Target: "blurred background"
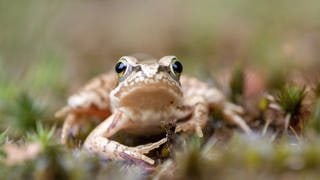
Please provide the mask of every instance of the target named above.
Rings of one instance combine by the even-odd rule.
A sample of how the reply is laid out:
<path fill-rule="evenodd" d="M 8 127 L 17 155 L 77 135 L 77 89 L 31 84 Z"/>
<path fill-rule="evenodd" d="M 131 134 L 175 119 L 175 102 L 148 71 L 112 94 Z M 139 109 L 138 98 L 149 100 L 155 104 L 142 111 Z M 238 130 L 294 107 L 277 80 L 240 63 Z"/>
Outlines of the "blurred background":
<path fill-rule="evenodd" d="M 208 76 L 218 79 L 226 74 L 237 64 L 241 64 L 247 69 L 247 73 L 261 81 L 263 86 L 265 79 L 280 78 L 277 75 L 290 73 L 298 76 L 303 75 L 317 78 L 320 62 L 320 1 L 316 0 L 303 1 L 299 0 L 273 0 L 265 1 L 243 0 L 205 0 L 201 1 L 183 0 L 164 0 L 160 1 L 144 0 L 127 1 L 121 0 L 72 0 L 68 1 L 58 0 L 0 0 L 0 108 L 5 110 L 0 114 L 1 129 L 6 129 L 12 118 L 17 119 L 17 113 L 11 112 L 14 106 L 21 106 L 17 102 L 28 104 L 30 109 L 40 114 L 44 111 L 47 116 L 42 119 L 52 119 L 52 113 L 64 104 L 68 95 L 73 92 L 88 80 L 96 75 L 110 70 L 120 56 L 138 53 L 145 53 L 157 58 L 170 54 L 178 56 L 184 64 L 186 73 L 202 76 Z M 23 111 L 18 118 L 26 117 L 29 111 Z M 15 116 L 8 118 L 7 114 Z"/>

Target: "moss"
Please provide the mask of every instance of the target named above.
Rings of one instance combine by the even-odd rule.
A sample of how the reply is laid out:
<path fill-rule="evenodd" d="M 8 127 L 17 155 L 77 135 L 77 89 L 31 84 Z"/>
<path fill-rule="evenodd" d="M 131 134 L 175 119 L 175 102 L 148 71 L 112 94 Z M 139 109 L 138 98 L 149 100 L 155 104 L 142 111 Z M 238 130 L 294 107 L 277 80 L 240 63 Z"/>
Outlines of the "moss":
<path fill-rule="evenodd" d="M 301 112 L 302 102 L 305 97 L 306 93 L 305 91 L 305 87 L 301 88 L 294 86 L 288 86 L 288 85 L 284 87 L 278 92 L 276 99 L 277 99 L 277 101 L 285 112 L 294 116 L 299 114 Z"/>
<path fill-rule="evenodd" d="M 41 123 L 39 122 L 37 122 L 36 129 L 36 131 L 32 133 L 27 134 L 27 138 L 29 141 L 38 142 L 42 145 L 42 149 L 47 150 L 45 149 L 50 148 L 50 145 L 54 144 L 55 141 L 53 141 L 53 136 L 55 132 L 55 127 L 51 127 L 51 129 L 45 129 Z"/>
<path fill-rule="evenodd" d="M 21 133 L 28 131 L 32 131 L 36 129 L 36 125 L 39 120 L 43 118 L 44 112 L 43 108 L 29 95 L 25 92 L 24 92 L 20 94 L 19 94 L 13 102 L 6 107 L 5 112 L 6 117 L 10 119 L 12 121 L 11 123 L 13 128 Z"/>

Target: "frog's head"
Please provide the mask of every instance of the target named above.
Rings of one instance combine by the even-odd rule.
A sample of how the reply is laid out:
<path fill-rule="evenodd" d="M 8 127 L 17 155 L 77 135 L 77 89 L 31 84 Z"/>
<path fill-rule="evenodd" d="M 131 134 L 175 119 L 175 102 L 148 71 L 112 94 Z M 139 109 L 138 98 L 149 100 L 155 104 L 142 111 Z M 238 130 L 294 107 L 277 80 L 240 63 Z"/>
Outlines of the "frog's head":
<path fill-rule="evenodd" d="M 110 93 L 111 102 L 114 107 L 118 107 L 155 109 L 159 109 L 172 106 L 176 106 L 180 104 L 182 99 L 182 95 L 181 86 L 179 80 L 183 69 L 182 65 L 175 56 L 166 56 L 157 61 L 147 61 L 139 62 L 136 58 L 129 56 L 124 56 L 115 64 L 115 71 L 118 75 L 118 84 L 114 90 Z"/>

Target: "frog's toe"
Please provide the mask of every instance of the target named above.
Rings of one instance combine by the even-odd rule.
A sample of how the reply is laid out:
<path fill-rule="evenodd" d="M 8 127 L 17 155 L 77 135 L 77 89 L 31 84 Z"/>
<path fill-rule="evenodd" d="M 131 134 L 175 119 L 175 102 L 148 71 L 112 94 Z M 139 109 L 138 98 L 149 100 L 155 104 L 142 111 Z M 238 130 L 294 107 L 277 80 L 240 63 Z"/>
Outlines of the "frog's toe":
<path fill-rule="evenodd" d="M 145 155 L 139 153 L 131 150 L 126 150 L 124 151 L 119 153 L 120 157 L 125 160 L 126 160 L 135 164 L 144 164 L 146 163 L 150 165 L 152 165 L 156 162 L 154 160 L 150 158 Z"/>
<path fill-rule="evenodd" d="M 227 120 L 232 123 L 238 125 L 244 132 L 248 134 L 252 133 L 252 131 L 250 127 L 248 125 L 245 120 L 233 111 L 229 109 L 224 109 L 224 111 L 223 112 L 226 119 Z"/>
<path fill-rule="evenodd" d="M 73 147 L 74 144 L 77 139 L 79 132 L 79 127 L 73 127 L 69 129 L 68 130 L 63 132 L 61 136 L 61 143 L 68 146 L 69 147 Z"/>
<path fill-rule="evenodd" d="M 79 129 L 81 128 L 78 127 L 74 127 L 70 129 L 67 133 L 68 133 L 67 136 L 67 140 L 75 140 L 79 133 Z"/>
<path fill-rule="evenodd" d="M 135 164 L 143 164 L 148 163 L 146 164 L 152 165 L 155 163 L 154 160 L 143 154 L 146 154 L 150 152 L 150 151 L 160 147 L 163 144 L 167 142 L 167 138 L 164 138 L 154 143 L 150 143 L 134 147 L 129 147 L 124 150 L 124 151 L 119 153 L 120 157 L 125 160 L 129 160 L 127 161 L 132 162 Z"/>
<path fill-rule="evenodd" d="M 74 140 L 77 135 L 78 135 L 80 127 L 78 120 L 78 117 L 74 114 L 69 114 L 66 119 L 66 120 L 63 125 L 61 135 L 61 143 L 67 145 L 68 145 L 71 140 Z"/>
<path fill-rule="evenodd" d="M 175 130 L 176 134 L 178 132 L 195 133 L 194 132 L 196 133 L 198 137 L 203 137 L 203 134 L 200 124 L 194 121 L 188 121 L 186 122 L 178 123 Z"/>
<path fill-rule="evenodd" d="M 130 165 L 132 164 L 137 165 L 140 167 L 144 168 L 143 169 L 151 172 L 154 171 L 155 167 L 155 165 L 153 164 L 148 163 L 144 160 L 136 158 L 131 156 L 126 153 L 123 152 L 119 154 L 119 155 L 124 161 Z"/>
<path fill-rule="evenodd" d="M 142 154 L 146 154 L 150 152 L 150 151 L 160 147 L 163 144 L 167 142 L 167 138 L 164 138 L 154 143 L 150 143 L 134 147 L 130 148 L 131 150 Z"/>

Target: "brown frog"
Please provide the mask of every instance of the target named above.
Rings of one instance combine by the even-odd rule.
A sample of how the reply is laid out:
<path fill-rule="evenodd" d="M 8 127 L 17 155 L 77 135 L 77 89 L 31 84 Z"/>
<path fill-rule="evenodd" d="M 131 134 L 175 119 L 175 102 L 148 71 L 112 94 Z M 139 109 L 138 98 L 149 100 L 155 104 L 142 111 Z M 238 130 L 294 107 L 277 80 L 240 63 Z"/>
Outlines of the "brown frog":
<path fill-rule="evenodd" d="M 236 124 L 247 133 L 252 132 L 245 122 L 238 114 L 242 112 L 242 108 L 226 101 L 224 95 L 217 89 L 209 86 L 205 83 L 193 77 L 181 75 L 183 67 L 180 61 L 174 56 L 166 56 L 157 61 L 153 60 L 140 62 L 134 57 L 128 56 L 124 56 L 115 64 L 115 72 L 104 74 L 94 79 L 83 88 L 79 92 L 68 99 L 68 105 L 56 113 L 56 117 L 61 117 L 66 116 L 62 131 L 62 143 L 66 143 L 69 137 L 77 135 L 79 128 L 79 117 L 91 115 L 99 116 L 105 118 L 89 135 L 84 142 L 84 148 L 99 155 L 112 159 L 125 159 L 130 158 L 152 164 L 154 164 L 154 160 L 145 155 L 147 153 L 165 143 L 168 139 L 164 138 L 156 142 L 133 147 L 129 147 L 110 139 L 114 135 L 121 130 L 130 133 L 139 135 L 154 135 L 164 132 L 163 124 L 172 123 L 176 124 L 175 132 L 181 132 L 196 133 L 199 137 L 203 136 L 202 130 L 209 119 L 210 111 L 215 110 L 220 110 L 225 119 Z"/>

